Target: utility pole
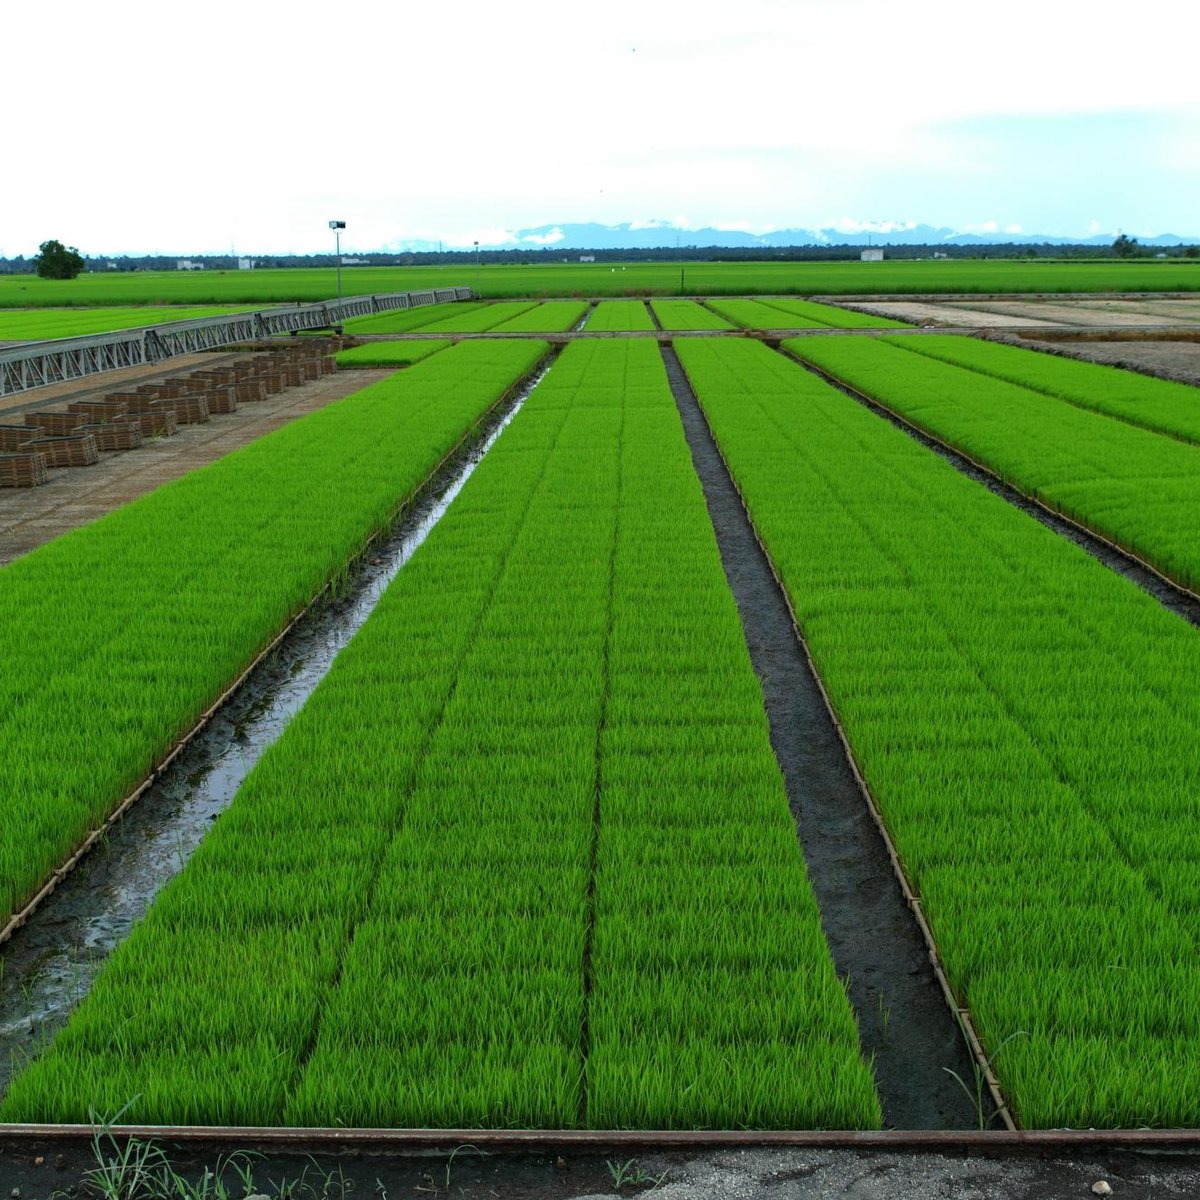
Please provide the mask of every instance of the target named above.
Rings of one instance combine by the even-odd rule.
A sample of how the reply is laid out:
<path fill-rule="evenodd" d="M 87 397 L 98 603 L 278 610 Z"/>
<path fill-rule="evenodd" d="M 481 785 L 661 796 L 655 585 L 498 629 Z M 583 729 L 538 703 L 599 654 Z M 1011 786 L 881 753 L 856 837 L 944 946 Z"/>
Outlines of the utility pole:
<path fill-rule="evenodd" d="M 328 224 L 330 229 L 335 232 L 336 261 L 337 269 L 337 297 L 339 301 L 342 295 L 341 272 L 342 260 L 340 250 L 340 232 L 346 228 L 346 222 L 342 220 L 330 220 Z"/>

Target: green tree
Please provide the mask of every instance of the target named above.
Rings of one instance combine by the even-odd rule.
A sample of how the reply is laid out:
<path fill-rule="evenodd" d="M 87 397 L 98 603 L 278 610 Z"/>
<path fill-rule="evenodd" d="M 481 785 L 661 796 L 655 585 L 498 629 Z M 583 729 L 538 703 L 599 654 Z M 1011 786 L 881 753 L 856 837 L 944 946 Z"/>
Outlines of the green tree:
<path fill-rule="evenodd" d="M 66 247 L 58 240 L 49 240 L 42 243 L 39 248 L 40 254 L 33 259 L 38 276 L 51 279 L 71 279 L 76 277 L 84 267 L 84 260 L 75 247 Z"/>
<path fill-rule="evenodd" d="M 1112 244 L 1112 250 L 1118 257 L 1132 257 L 1139 253 L 1140 248 L 1136 238 L 1132 238 L 1121 232 Z"/>

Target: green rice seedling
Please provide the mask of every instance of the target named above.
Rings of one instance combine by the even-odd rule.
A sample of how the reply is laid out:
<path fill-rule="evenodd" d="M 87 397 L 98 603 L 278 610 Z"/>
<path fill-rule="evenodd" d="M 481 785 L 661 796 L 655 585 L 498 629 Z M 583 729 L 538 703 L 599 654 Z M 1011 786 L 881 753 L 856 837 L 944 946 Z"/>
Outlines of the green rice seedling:
<path fill-rule="evenodd" d="M 139 307 L 83 308 L 46 308 L 0 311 L 0 341 L 38 340 L 77 337 L 100 333 L 229 314 L 244 311 L 245 307 L 200 307 L 179 305 L 147 304 Z"/>
<path fill-rule="evenodd" d="M 514 382 L 533 368 L 547 348 L 541 341 L 459 347 L 315 413 L 17 560 L 0 571 L 0 627 L 4 632 L 4 671 L 0 678 L 0 743 L 5 746 L 4 786 L 0 795 L 0 914 L 9 914 L 27 900 L 91 829 L 99 824 L 248 664 L 397 510 Z"/>
<path fill-rule="evenodd" d="M 612 300 L 599 303 L 587 320 L 586 329 L 590 332 L 601 331 L 620 332 L 653 330 L 654 326 L 644 303 L 639 300 Z"/>
<path fill-rule="evenodd" d="M 1200 1026 L 1195 969 L 1200 893 L 1200 843 L 1191 834 L 1200 782 L 1195 743 L 1200 701 L 1192 682 L 1200 668 L 1200 635 L 1127 581 L 961 474 L 887 422 L 777 353 L 741 340 L 686 339 L 677 350 L 792 603 L 799 626 L 933 930 L 952 986 L 971 1013 L 1020 1123 L 1033 1127 L 1191 1126 L 1197 1119 L 1194 1054 Z M 884 345 L 881 368 L 868 379 L 883 388 L 917 356 Z M 817 339 L 821 361 L 833 365 L 824 348 L 858 339 Z M 718 924 L 717 945 L 743 952 Z M 1124 436 L 1155 437 L 1110 421 Z M 950 405 L 949 389 L 929 406 Z"/>
<path fill-rule="evenodd" d="M 801 300 L 772 297 L 762 302 L 793 318 L 801 318 L 806 324 L 847 329 L 886 328 L 899 328 L 905 326 L 905 322 L 834 305 Z"/>
<path fill-rule="evenodd" d="M 569 330 L 575 327 L 587 311 L 588 305 L 581 301 L 550 301 L 539 304 L 501 322 L 492 328 L 497 332 L 560 332 Z"/>
<path fill-rule="evenodd" d="M 1200 393 L 1195 386 L 1150 377 L 1114 367 L 1090 363 L 976 339 L 950 335 L 890 339 L 899 347 L 934 358 L 1114 417 L 1129 424 L 1194 443 L 1200 443 Z"/>
<path fill-rule="evenodd" d="M 1015 487 L 1148 561 L 1167 576 L 1194 590 L 1200 588 L 1200 544 L 1194 536 L 1195 515 L 1200 511 L 1200 448 L 1014 383 L 922 355 L 881 339 L 817 337 L 787 343 L 792 353 L 838 377 L 903 416 L 906 420 L 977 459 Z"/>
<path fill-rule="evenodd" d="M 762 703 L 657 346 L 650 340 L 577 341 L 562 354 L 280 740 L 268 750 L 189 863 L 111 960 L 66 1029 L 12 1085 L 2 1116 L 69 1115 L 122 1092 L 135 1096 L 132 1119 L 371 1126 L 878 1127 L 881 1113 L 846 995 L 833 969 L 768 736 Z M 213 946 L 234 942 L 239 952 L 211 971 Z"/>
<path fill-rule="evenodd" d="M 426 327 L 448 319 L 457 319 L 485 313 L 491 305 L 483 301 L 457 301 L 396 310 L 348 319 L 343 323 L 346 331 L 353 334 L 381 334 L 425 331 Z"/>
<path fill-rule="evenodd" d="M 449 341 L 432 339 L 427 341 L 412 340 L 368 343 L 340 351 L 336 357 L 338 368 L 403 367 L 421 361 L 451 345 Z"/>
<path fill-rule="evenodd" d="M 736 328 L 735 324 L 695 301 L 689 300 L 660 300 L 650 300 L 650 306 L 662 327 L 668 330 L 727 330 Z"/>

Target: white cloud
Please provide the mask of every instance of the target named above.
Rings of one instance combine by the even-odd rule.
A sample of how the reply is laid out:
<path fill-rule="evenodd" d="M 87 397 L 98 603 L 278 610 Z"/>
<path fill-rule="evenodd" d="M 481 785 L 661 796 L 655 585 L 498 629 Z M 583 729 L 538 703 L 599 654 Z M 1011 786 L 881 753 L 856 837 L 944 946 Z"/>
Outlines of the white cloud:
<path fill-rule="evenodd" d="M 346 218 L 350 254 L 418 236 L 462 246 L 556 221 L 628 221 L 635 213 L 689 213 L 675 224 L 772 228 L 821 225 L 826 212 L 873 213 L 846 231 L 903 229 L 903 217 L 945 225 L 1000 210 L 1035 232 L 1050 219 L 1064 225 L 1097 211 L 1107 224 L 1171 226 L 1185 219 L 1200 171 L 1200 127 L 1191 72 L 1165 69 L 1156 55 L 1132 55 L 1109 21 L 1080 21 L 1077 6 L 1010 0 L 1001 9 L 927 0 L 915 9 L 880 0 L 741 0 L 734 18 L 726 0 L 606 0 L 603 22 L 589 9 L 552 0 L 512 0 L 504 6 L 464 5 L 448 27 L 444 8 L 360 0 L 351 20 L 312 0 L 213 0 L 182 40 L 149 0 L 9 5 L 3 18 L 6 46 L 55 46 L 55 73 L 71 87 L 48 88 L 37 53 L 8 55 L 4 94 L 37 97 L 37 120 L 8 122 L 5 161 L 38 164 L 0 188 L 0 223 L 8 253 L 33 252 L 44 237 L 58 237 L 89 252 L 162 251 L 329 251 L 327 219 Z M 969 124 L 979 117 L 1122 112 L 1176 114 L 1153 164 L 1170 186 L 1136 173 L 1138 196 L 1108 197 L 1046 163 L 1017 177 Z M 207 89 L 202 112 L 209 128 L 235 131 L 221 140 L 218 183 L 197 182 L 195 150 L 183 135 L 179 105 L 148 102 L 228 67 L 236 68 L 237 87 Z M 1183 9 L 1177 0 L 1142 0 L 1138 26 L 1176 28 Z M 134 160 L 95 129 L 136 128 L 139 148 Z M 236 132 L 264 118 L 272 124 L 270 149 Z M 513 89 L 514 80 L 537 82 L 536 106 Z M 1037 59 L 1038 46 L 1070 46 L 1070 53 Z"/>
<path fill-rule="evenodd" d="M 439 240 L 443 240 L 448 248 L 460 249 L 465 248 L 471 248 L 476 241 L 483 245 L 494 245 L 517 244 L 517 238 L 515 233 L 507 229 L 484 228 L 448 234 Z"/>
<path fill-rule="evenodd" d="M 830 229 L 843 234 L 875 233 L 882 234 L 905 231 L 915 228 L 918 222 L 911 220 L 906 221 L 888 220 L 867 220 L 846 216 L 842 216 L 822 223 L 823 228 Z"/>
<path fill-rule="evenodd" d="M 556 227 L 545 235 L 529 234 L 524 235 L 520 240 L 524 243 L 530 243 L 538 245 L 551 245 L 564 240 L 565 236 L 561 228 Z"/>

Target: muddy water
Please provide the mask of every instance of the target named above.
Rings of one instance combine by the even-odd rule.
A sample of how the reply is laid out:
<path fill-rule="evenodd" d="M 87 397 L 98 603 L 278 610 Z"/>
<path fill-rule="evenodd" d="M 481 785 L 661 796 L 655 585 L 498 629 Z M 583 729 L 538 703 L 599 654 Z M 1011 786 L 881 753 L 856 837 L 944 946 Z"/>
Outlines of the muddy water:
<path fill-rule="evenodd" d="M 548 369 L 547 365 L 487 422 L 472 445 L 446 464 L 388 534 L 373 543 L 336 594 L 319 601 L 246 681 L 101 844 L 71 873 L 4 947 L 0 979 L 0 1095 L 14 1074 L 60 1028 L 89 989 L 103 962 L 147 909 L 160 888 L 181 871 L 212 821 L 231 803 L 242 781 L 328 672 L 336 656 L 368 618 L 386 588 L 441 519 L 474 470 Z"/>

